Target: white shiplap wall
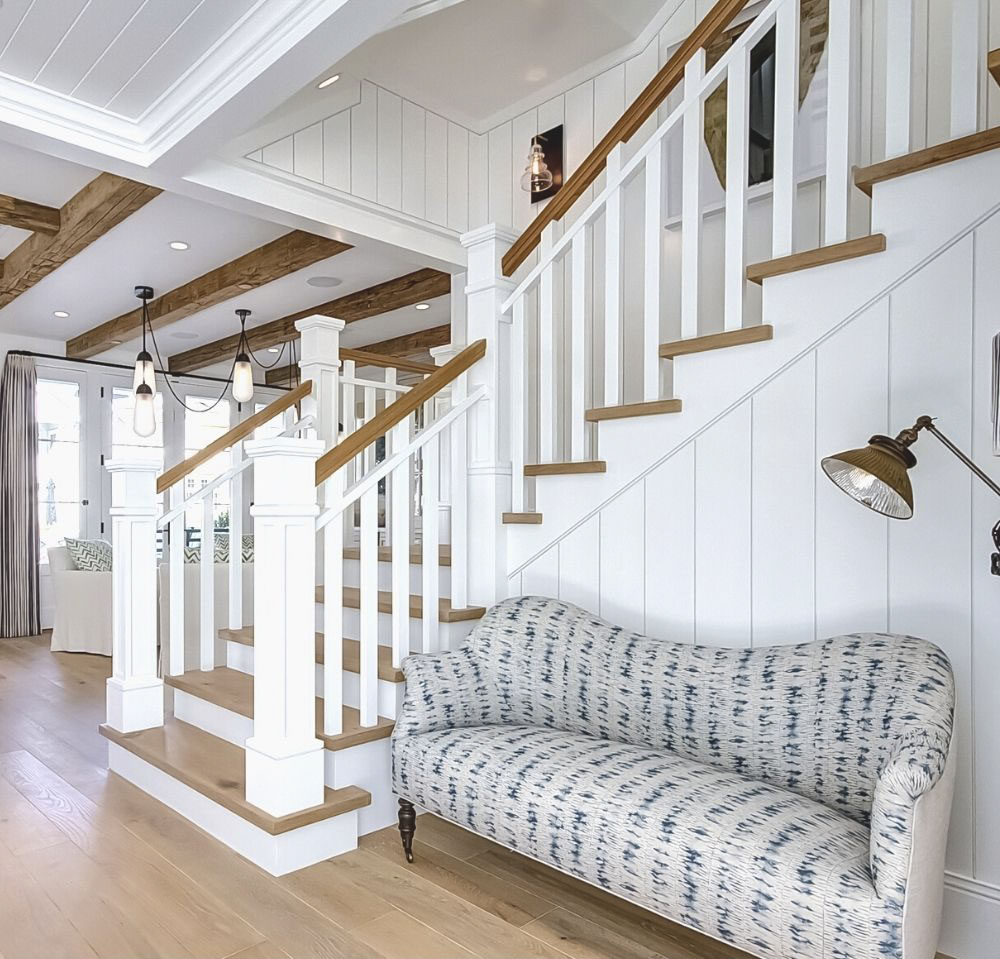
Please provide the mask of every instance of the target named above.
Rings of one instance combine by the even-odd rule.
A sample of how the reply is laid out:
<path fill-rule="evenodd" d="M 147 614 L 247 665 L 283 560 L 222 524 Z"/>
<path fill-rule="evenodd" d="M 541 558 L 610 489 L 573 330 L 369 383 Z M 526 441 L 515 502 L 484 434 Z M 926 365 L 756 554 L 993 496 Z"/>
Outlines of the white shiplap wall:
<path fill-rule="evenodd" d="M 989 574 L 990 529 L 1000 515 L 1000 501 L 930 436 L 920 438 L 914 475 L 915 517 L 907 522 L 890 521 L 854 504 L 818 470 L 821 456 L 861 445 L 872 432 L 896 432 L 925 412 L 938 417 L 941 429 L 1000 481 L 990 439 L 991 339 L 1000 327 L 1000 214 L 995 214 L 730 409 L 726 416 L 670 453 L 636 482 L 599 508 L 512 577 L 511 592 L 551 595 L 580 604 L 627 628 L 672 640 L 714 645 L 749 646 L 802 642 L 851 630 L 895 631 L 927 637 L 947 651 L 957 675 L 959 774 L 947 862 L 950 874 L 943 951 L 967 959 L 984 959 L 1000 914 L 1000 775 L 995 743 L 1000 714 L 996 685 L 1000 670 L 1000 580 Z"/>

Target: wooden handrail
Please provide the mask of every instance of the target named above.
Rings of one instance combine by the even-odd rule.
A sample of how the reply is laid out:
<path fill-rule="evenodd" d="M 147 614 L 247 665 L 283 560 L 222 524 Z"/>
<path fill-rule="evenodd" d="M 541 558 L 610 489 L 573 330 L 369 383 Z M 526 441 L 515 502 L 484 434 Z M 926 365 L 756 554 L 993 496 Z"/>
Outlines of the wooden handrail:
<path fill-rule="evenodd" d="M 339 469 L 416 410 L 486 355 L 486 340 L 479 340 L 467 347 L 448 362 L 389 405 L 380 413 L 337 445 L 322 455 L 316 464 L 316 485 L 321 484 Z"/>
<path fill-rule="evenodd" d="M 438 370 L 437 366 L 394 356 L 341 347 L 339 353 L 341 360 L 351 360 L 360 365 L 367 365 L 386 368 L 393 368 L 403 371 L 424 374 L 431 374 Z"/>
<path fill-rule="evenodd" d="M 178 464 L 165 471 L 157 478 L 156 489 L 157 494 L 164 492 L 207 460 L 251 434 L 257 429 L 310 394 L 312 389 L 312 381 L 305 381 L 295 389 L 288 392 L 271 403 L 262 410 L 238 424 L 202 449 Z"/>
<path fill-rule="evenodd" d="M 713 7 L 613 126 L 515 242 L 502 260 L 503 275 L 509 276 L 523 263 L 539 243 L 544 229 L 548 224 L 562 218 L 605 168 L 607 157 L 617 144 L 628 140 L 638 131 L 683 78 L 686 64 L 697 50 L 710 44 L 727 28 L 746 5 L 747 0 L 718 0 Z"/>

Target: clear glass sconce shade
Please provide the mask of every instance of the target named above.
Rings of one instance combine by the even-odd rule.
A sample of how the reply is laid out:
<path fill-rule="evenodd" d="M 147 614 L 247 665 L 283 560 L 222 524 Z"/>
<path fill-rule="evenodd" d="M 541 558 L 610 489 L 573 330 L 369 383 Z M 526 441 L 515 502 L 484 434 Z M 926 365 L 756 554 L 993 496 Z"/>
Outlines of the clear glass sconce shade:
<path fill-rule="evenodd" d="M 241 353 L 237 356 L 234 368 L 234 374 L 232 391 L 233 397 L 238 403 L 247 403 L 253 399 L 254 391 L 252 367 L 248 355 L 245 353 Z"/>
<path fill-rule="evenodd" d="M 541 192 L 552 186 L 553 176 L 546 163 L 542 146 L 537 141 L 532 144 L 531 151 L 529 155 L 527 165 L 521 179 L 521 185 L 524 192 L 535 193 Z"/>
<path fill-rule="evenodd" d="M 878 513 L 897 519 L 910 519 L 913 514 L 913 491 L 907 470 L 917 463 L 912 453 L 896 440 L 887 437 L 873 436 L 867 447 L 843 452 L 823 459 L 821 465 L 824 472 L 838 487 L 858 502 Z"/>
<path fill-rule="evenodd" d="M 144 383 L 140 383 L 135 392 L 135 396 L 133 420 L 133 430 L 137 436 L 146 437 L 153 435 L 156 431 L 154 395 L 150 387 Z"/>
<path fill-rule="evenodd" d="M 146 384 L 154 395 L 156 391 L 155 372 L 152 356 L 148 351 L 142 350 L 137 356 L 134 369 L 133 388 L 135 392 L 141 384 Z"/>

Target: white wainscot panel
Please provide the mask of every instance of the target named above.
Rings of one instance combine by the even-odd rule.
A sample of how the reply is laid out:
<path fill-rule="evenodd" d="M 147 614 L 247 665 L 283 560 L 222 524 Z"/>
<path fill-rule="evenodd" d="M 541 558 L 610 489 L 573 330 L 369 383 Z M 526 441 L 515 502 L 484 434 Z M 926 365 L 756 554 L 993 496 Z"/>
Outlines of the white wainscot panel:
<path fill-rule="evenodd" d="M 643 483 L 636 483 L 603 508 L 600 515 L 600 562 L 601 616 L 612 623 L 640 633 L 644 631 L 644 578 L 642 549 L 639 544 L 643 543 L 645 506 Z"/>
<path fill-rule="evenodd" d="M 524 595 L 534 595 L 558 598 L 559 594 L 559 551 L 558 546 L 554 546 L 536 559 L 521 572 L 521 589 Z"/>
<path fill-rule="evenodd" d="M 559 598 L 577 605 L 599 615 L 600 611 L 600 517 L 596 514 L 559 542 Z"/>

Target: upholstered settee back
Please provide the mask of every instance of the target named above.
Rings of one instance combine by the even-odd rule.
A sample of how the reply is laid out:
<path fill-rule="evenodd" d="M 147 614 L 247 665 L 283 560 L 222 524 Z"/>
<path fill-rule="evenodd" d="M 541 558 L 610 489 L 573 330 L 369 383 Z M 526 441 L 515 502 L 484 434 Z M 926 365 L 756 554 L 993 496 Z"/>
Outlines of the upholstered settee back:
<path fill-rule="evenodd" d="M 612 625 L 575 606 L 547 598 L 523 597 L 500 603 L 487 614 L 467 640 L 466 650 L 482 673 L 480 715 L 486 722 L 549 727 L 662 749 L 798 792 L 867 823 L 876 779 L 900 742 L 916 735 L 935 742 L 946 757 L 951 740 L 954 699 L 953 675 L 947 657 L 933 644 L 913 637 L 879 634 L 848 635 L 801 645 L 738 650 L 680 644 L 635 634 Z"/>

